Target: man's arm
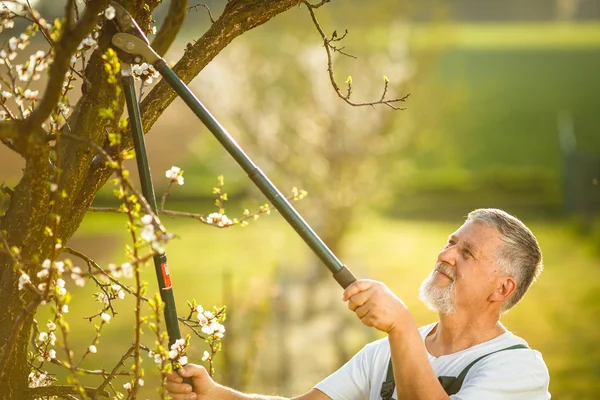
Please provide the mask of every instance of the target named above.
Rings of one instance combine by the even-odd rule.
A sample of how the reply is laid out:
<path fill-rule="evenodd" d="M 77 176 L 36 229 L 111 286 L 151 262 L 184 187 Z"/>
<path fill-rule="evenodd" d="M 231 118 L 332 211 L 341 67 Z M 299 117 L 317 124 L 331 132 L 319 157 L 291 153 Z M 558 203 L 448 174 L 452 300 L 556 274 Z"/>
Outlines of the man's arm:
<path fill-rule="evenodd" d="M 445 400 L 449 399 L 436 377 L 427 357 L 425 346 L 412 316 L 402 301 L 382 283 L 369 280 L 358 280 L 345 289 L 343 300 L 348 301 L 348 307 L 355 312 L 364 324 L 375 328 L 388 334 L 397 393 L 399 399 L 410 399 Z"/>
<path fill-rule="evenodd" d="M 449 396 L 445 392 L 438 380 L 427 357 L 425 346 L 417 327 L 411 316 L 402 329 L 396 329 L 388 332 L 394 376 L 398 397 L 400 399 L 438 399 L 448 400 Z"/>
<path fill-rule="evenodd" d="M 167 376 L 166 388 L 173 400 L 278 400 L 289 400 L 285 398 L 274 396 L 265 396 L 254 394 L 245 394 L 219 384 L 212 380 L 205 368 L 201 366 L 192 364 L 188 364 L 182 369 Z M 312 390 L 300 396 L 292 398 L 291 400 L 332 400 L 319 390 L 313 389 Z M 183 383 L 183 377 L 191 377 L 193 386 Z"/>

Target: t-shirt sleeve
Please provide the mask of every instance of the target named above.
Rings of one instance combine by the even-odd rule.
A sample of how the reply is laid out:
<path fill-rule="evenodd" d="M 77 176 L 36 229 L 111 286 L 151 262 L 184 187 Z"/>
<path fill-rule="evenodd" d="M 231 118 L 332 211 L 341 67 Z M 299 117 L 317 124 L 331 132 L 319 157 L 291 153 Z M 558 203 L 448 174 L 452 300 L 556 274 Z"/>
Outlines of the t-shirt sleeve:
<path fill-rule="evenodd" d="M 453 400 L 477 400 L 481 399 L 492 400 L 547 400 L 551 398 L 548 391 L 549 379 L 548 371 L 540 353 L 534 350 L 510 350 L 491 355 L 474 365 L 467 375 L 460 391 L 455 395 L 449 396 Z"/>
<path fill-rule="evenodd" d="M 370 367 L 374 352 L 373 343 L 366 346 L 362 349 L 350 360 L 339 369 L 319 383 L 314 387 L 334 400 L 363 400 L 369 398 L 370 384 Z"/>

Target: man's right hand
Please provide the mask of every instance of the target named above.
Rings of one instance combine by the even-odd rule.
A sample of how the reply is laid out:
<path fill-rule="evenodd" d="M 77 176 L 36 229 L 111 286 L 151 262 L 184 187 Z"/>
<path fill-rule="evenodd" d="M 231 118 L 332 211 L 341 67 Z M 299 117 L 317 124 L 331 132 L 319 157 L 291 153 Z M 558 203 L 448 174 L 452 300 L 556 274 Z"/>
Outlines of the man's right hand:
<path fill-rule="evenodd" d="M 167 375 L 166 388 L 173 400 L 217 400 L 217 392 L 218 386 L 209 375 L 205 368 L 199 365 L 189 364 L 179 370 L 171 373 Z M 188 377 L 192 378 L 193 387 L 184 383 L 182 377 Z"/>

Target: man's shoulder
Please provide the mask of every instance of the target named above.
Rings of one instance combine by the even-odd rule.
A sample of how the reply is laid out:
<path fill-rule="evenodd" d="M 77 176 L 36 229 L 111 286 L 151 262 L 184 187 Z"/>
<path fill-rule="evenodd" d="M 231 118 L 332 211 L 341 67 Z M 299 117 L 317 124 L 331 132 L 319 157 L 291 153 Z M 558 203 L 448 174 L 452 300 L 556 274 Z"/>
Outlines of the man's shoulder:
<path fill-rule="evenodd" d="M 389 354 L 389 341 L 387 336 L 380 339 L 371 342 L 366 345 L 363 350 L 368 352 L 379 353 L 381 352 Z M 420 327 L 419 331 L 423 339 L 424 339 L 437 323 L 438 322 Z"/>

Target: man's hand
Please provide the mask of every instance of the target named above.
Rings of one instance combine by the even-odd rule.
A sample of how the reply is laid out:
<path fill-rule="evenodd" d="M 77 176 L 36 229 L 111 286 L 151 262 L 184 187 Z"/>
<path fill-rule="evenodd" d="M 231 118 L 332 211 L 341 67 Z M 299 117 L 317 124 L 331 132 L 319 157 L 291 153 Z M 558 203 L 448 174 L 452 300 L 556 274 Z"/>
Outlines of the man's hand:
<path fill-rule="evenodd" d="M 166 384 L 166 388 L 173 400 L 217 400 L 216 390 L 218 386 L 212 379 L 204 367 L 193 364 L 188 364 L 179 371 L 170 373 L 167 377 Z M 193 386 L 183 383 L 183 377 L 191 377 Z"/>
<path fill-rule="evenodd" d="M 404 322 L 412 319 L 405 304 L 386 286 L 383 283 L 371 280 L 357 280 L 345 289 L 342 299 L 348 302 L 348 308 L 356 313 L 356 314 L 366 326 L 371 326 L 384 332 L 389 333 L 402 327 Z"/>

